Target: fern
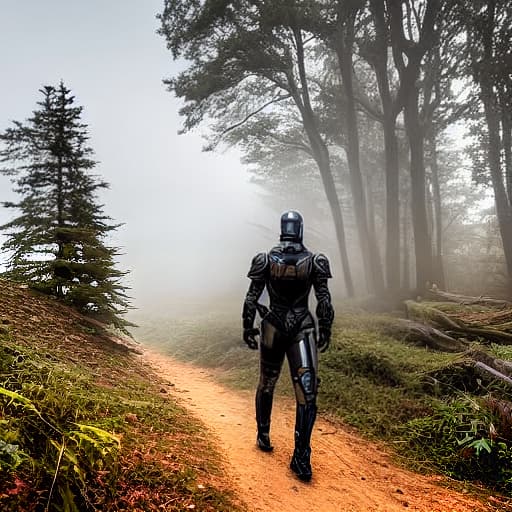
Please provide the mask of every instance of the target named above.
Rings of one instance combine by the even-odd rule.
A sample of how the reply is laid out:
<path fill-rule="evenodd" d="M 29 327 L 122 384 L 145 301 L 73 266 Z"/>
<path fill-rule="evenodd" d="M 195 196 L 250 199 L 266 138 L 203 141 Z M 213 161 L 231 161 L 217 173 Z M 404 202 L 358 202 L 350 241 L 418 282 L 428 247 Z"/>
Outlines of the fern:
<path fill-rule="evenodd" d="M 12 404 L 17 405 L 21 405 L 24 409 L 30 410 L 34 412 L 39 416 L 41 416 L 40 412 L 37 409 L 32 402 L 32 401 L 23 396 L 16 392 L 7 389 L 0 386 L 0 395 L 4 396 L 10 399 L 7 405 L 11 405 Z"/>
<path fill-rule="evenodd" d="M 21 406 L 25 410 L 33 412 L 49 427 L 56 432 L 61 433 L 59 429 L 49 422 L 43 417 L 41 413 L 36 407 L 31 400 L 16 392 L 12 391 L 0 386 L 0 396 L 11 398 L 7 405 Z"/>

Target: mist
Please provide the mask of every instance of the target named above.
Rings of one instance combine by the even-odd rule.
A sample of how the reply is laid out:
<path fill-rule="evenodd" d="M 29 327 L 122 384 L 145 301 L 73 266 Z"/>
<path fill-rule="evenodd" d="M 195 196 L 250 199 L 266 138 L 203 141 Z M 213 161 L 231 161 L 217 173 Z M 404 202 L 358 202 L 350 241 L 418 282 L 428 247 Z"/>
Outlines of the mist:
<path fill-rule="evenodd" d="M 271 207 L 262 199 L 263 190 L 252 182 L 236 150 L 207 153 L 202 151 L 205 142 L 200 132 L 178 136 L 182 121 L 177 113 L 182 103 L 167 92 L 162 80 L 183 66 L 172 61 L 162 38 L 155 33 L 158 25 L 155 15 L 161 8 L 160 0 L 145 2 L 107 2 L 70 3 L 63 0 L 44 3 L 33 1 L 3 5 L 0 23 L 0 41 L 4 50 L 0 57 L 3 78 L 0 84 L 1 131 L 10 126 L 12 120 L 23 120 L 29 117 L 39 98 L 38 90 L 44 85 L 58 83 L 62 78 L 84 108 L 84 121 L 89 125 L 90 143 L 99 164 L 95 169 L 111 186 L 100 198 L 115 223 L 123 223 L 111 241 L 123 253 L 119 260 L 119 268 L 131 271 L 125 279 L 135 306 L 142 311 L 166 311 L 185 301 L 193 302 L 214 301 L 226 297 L 241 301 L 248 281 L 245 277 L 254 253 L 270 248 L 278 240 L 279 212 L 287 208 L 299 208 L 285 198 Z M 0 176 L 2 200 L 15 200 L 9 178 Z M 1 208 L 0 223 L 6 223 L 16 212 Z M 324 221 L 327 233 L 331 228 L 328 216 Z M 310 223 L 306 217 L 306 243 Z"/>
<path fill-rule="evenodd" d="M 134 306 L 142 312 L 182 310 L 184 304 L 210 304 L 225 301 L 240 305 L 249 282 L 245 276 L 255 253 L 267 250 L 278 241 L 280 212 L 297 208 L 305 217 L 305 245 L 312 250 L 324 252 L 330 258 L 334 276 L 330 287 L 337 300 L 347 295 L 336 232 L 318 168 L 306 151 L 283 151 L 278 158 L 264 158 L 274 142 L 270 139 L 262 141 L 259 149 L 250 138 L 237 145 L 220 144 L 216 152 L 204 152 L 205 136 L 214 130 L 214 121 L 206 119 L 198 128 L 179 136 L 185 120 L 179 113 L 185 102 L 168 91 L 162 80 L 177 76 L 190 64 L 183 60 L 173 60 L 164 38 L 155 32 L 161 26 L 155 15 L 163 10 L 161 0 L 140 3 L 115 1 L 106 3 L 95 0 L 86 4 L 56 0 L 44 4 L 34 1 L 5 5 L 0 23 L 0 42 L 5 50 L 0 57 L 3 79 L 0 84 L 1 130 L 30 116 L 39 98 L 39 88 L 63 80 L 84 108 L 83 120 L 89 127 L 90 143 L 99 164 L 94 171 L 111 184 L 100 198 L 113 222 L 122 224 L 109 242 L 120 249 L 119 268 L 130 271 L 125 280 Z M 468 240 L 485 239 L 499 247 L 494 231 L 487 229 L 494 215 L 489 197 L 472 184 L 468 153 L 461 158 L 454 154 L 442 169 L 446 196 L 443 203 L 447 252 L 445 258 L 453 288 L 474 286 L 476 292 L 488 284 L 484 279 L 468 283 L 460 269 L 476 263 L 471 259 L 481 246 L 471 246 Z M 372 293 L 365 256 L 385 260 L 386 230 L 384 166 L 381 135 L 374 136 L 375 147 L 361 147 L 361 166 L 368 180 L 367 207 L 378 248 L 361 248 L 355 210 L 363 208 L 350 192 L 351 179 L 344 151 L 331 150 L 333 183 L 345 221 L 345 247 L 358 296 Z M 414 286 L 414 259 L 410 220 L 404 217 L 400 242 L 404 260 L 406 248 L 410 253 L 408 262 L 400 261 L 402 280 Z M 401 216 L 411 210 L 408 196 L 407 152 L 401 147 Z M 465 152 L 462 139 L 465 132 L 460 122 L 447 129 L 452 138 L 451 147 Z M 0 176 L 2 200 L 16 200 L 8 177 Z M 1 207 L 0 222 L 6 223 L 16 213 Z M 487 273 L 491 265 L 503 266 L 501 255 L 496 262 L 481 263 Z M 434 215 L 431 211 L 427 231 L 435 232 Z"/>

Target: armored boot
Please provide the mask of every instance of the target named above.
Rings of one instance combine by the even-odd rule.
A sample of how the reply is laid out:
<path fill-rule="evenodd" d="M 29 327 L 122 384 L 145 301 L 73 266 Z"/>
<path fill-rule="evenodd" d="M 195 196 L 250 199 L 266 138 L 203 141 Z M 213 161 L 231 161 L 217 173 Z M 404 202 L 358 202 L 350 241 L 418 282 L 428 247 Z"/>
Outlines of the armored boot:
<path fill-rule="evenodd" d="M 259 449 L 265 452 L 271 452 L 273 449 L 270 439 L 269 433 L 270 429 L 270 421 L 273 398 L 273 394 L 260 389 L 258 389 L 256 396 L 256 409 L 257 431 L 257 445 Z"/>
<path fill-rule="evenodd" d="M 290 467 L 301 481 L 310 481 L 312 477 L 312 470 L 310 462 L 311 449 L 310 446 L 311 435 L 316 416 L 317 408 L 315 402 L 304 404 L 298 404 L 296 414 L 295 437 L 295 449 L 291 460 Z"/>
<path fill-rule="evenodd" d="M 270 425 L 258 425 L 257 444 L 259 449 L 265 452 L 271 452 L 273 449 L 270 439 L 269 433 Z"/>

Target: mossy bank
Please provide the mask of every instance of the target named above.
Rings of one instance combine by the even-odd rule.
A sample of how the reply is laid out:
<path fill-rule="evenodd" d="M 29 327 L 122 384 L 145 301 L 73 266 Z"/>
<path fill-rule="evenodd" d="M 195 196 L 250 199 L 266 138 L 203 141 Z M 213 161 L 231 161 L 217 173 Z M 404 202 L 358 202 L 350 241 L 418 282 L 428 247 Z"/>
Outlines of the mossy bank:
<path fill-rule="evenodd" d="M 173 383 L 160 381 L 141 358 L 107 337 L 98 335 L 87 321 L 65 306 L 0 280 L 0 510 L 4 511 L 162 511 L 181 510 L 234 511 L 243 509 L 231 493 L 222 473 L 219 455 L 211 446 L 204 428 L 175 403 L 169 393 Z"/>

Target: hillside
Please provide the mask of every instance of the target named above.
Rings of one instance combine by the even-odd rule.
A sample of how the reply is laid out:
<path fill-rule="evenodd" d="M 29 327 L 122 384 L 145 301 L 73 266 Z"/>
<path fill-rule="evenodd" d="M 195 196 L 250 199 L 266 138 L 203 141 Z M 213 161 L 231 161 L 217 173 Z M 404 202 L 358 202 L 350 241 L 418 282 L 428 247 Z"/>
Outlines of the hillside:
<path fill-rule="evenodd" d="M 0 511 L 66 511 L 111 510 L 150 511 L 199 509 L 207 511 L 240 510 L 219 468 L 220 460 L 203 427 L 171 398 L 172 382 L 161 380 L 130 346 L 104 331 L 100 326 L 53 300 L 0 279 Z"/>

